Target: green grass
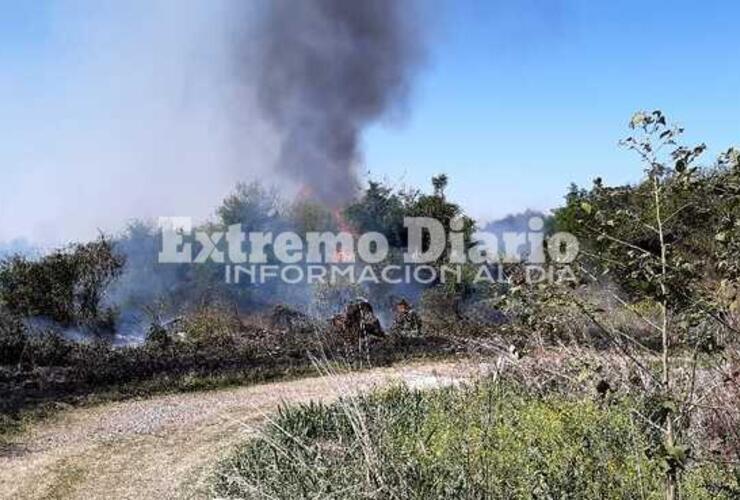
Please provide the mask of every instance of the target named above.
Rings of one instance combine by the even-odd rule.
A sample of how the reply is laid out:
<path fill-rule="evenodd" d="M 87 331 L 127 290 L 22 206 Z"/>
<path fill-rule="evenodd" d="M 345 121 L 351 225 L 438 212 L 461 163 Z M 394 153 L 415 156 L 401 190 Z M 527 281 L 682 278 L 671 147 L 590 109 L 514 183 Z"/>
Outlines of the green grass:
<path fill-rule="evenodd" d="M 576 400 L 559 394 L 536 395 L 516 386 L 485 381 L 471 388 L 418 392 L 401 387 L 357 399 L 348 399 L 329 406 L 313 404 L 282 410 L 261 437 L 247 443 L 222 465 L 213 484 L 215 496 L 237 498 L 615 498 L 662 498 L 662 470 L 655 443 L 632 413 L 637 406 L 633 401 Z M 739 491 L 737 480 L 729 471 L 694 464 L 682 477 L 686 498 L 735 498 Z"/>

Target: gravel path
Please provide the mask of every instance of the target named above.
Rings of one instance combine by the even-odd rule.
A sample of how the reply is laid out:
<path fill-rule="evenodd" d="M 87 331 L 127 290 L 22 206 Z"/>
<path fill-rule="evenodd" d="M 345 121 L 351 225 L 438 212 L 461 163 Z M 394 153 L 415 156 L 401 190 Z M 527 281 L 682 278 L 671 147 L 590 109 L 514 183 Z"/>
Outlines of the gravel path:
<path fill-rule="evenodd" d="M 341 395 L 395 382 L 403 382 L 413 387 L 425 388 L 461 382 L 481 375 L 488 367 L 468 361 L 420 363 L 349 373 L 215 391 L 169 395 L 64 411 L 52 420 L 37 424 L 21 437 L 11 451 L 0 455 L 0 498 L 27 499 L 43 498 L 118 499 L 140 499 L 207 498 L 206 481 L 212 466 L 235 444 L 244 441 L 280 404 L 320 400 L 329 401 Z"/>

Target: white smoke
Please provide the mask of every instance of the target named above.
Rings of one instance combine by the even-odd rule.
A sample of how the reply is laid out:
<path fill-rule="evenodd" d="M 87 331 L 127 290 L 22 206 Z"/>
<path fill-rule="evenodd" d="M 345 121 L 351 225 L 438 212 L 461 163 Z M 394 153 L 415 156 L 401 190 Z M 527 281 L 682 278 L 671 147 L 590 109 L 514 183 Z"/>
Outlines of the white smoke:
<path fill-rule="evenodd" d="M 30 41 L 32 49 L 0 52 L 0 100 L 3 106 L 0 154 L 3 181 L 0 185 L 0 241 L 24 237 L 38 244 L 55 244 L 94 237 L 98 230 L 117 231 L 127 219 L 179 214 L 206 217 L 236 181 L 257 176 L 274 161 L 275 141 L 267 127 L 252 113 L 251 90 L 233 74 L 232 47 L 235 29 L 243 30 L 249 16 L 241 2 L 140 0 L 121 2 L 59 2 L 43 12 L 46 29 L 42 37 Z M 237 27 L 233 13 L 238 8 L 241 18 Z"/>
<path fill-rule="evenodd" d="M 206 218 L 237 181 L 268 178 L 267 184 L 281 184 L 288 189 L 307 183 L 322 202 L 346 201 L 356 187 L 355 164 L 361 157 L 361 135 L 366 127 L 402 106 L 417 65 L 420 47 L 409 1 L 373 0 L 356 4 L 335 0 L 249 2 L 237 0 L 144 0 L 85 2 L 65 0 L 37 9 L 33 16 L 46 28 L 33 39 L 0 52 L 0 102 L 3 106 L 0 197 L 0 242 L 23 237 L 42 247 L 95 237 L 99 231 L 117 232 L 131 219 L 178 215 Z"/>

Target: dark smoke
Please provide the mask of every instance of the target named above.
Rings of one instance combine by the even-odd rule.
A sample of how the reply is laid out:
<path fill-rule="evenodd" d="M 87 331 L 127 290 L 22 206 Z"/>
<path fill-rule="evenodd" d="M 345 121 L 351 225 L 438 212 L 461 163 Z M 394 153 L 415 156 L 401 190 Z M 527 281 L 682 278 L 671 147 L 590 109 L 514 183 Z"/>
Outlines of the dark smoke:
<path fill-rule="evenodd" d="M 420 42 L 411 3 L 401 0 L 273 0 L 267 3 L 260 29 L 258 56 L 257 95 L 260 106 L 266 117 L 283 137 L 277 167 L 280 172 L 308 189 L 312 196 L 332 206 L 351 198 L 356 187 L 356 167 L 361 158 L 360 143 L 362 131 L 367 125 L 402 107 L 420 58 Z"/>

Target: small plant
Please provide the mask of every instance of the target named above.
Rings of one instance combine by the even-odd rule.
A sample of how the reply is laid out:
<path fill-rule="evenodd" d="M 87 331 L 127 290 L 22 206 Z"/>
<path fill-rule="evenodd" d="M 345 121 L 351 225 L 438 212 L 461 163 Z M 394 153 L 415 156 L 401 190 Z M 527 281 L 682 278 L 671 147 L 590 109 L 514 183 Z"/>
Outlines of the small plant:
<path fill-rule="evenodd" d="M 357 398 L 348 397 L 333 405 L 312 404 L 281 410 L 262 436 L 250 442 L 223 464 L 215 478 L 214 495 L 228 498 L 542 498 L 656 498 L 661 492 L 661 458 L 650 454 L 651 437 L 634 413 L 640 406 L 630 399 L 614 400 L 605 405 L 589 399 L 575 400 L 556 392 L 539 394 L 509 382 L 488 380 L 469 388 L 444 388 L 422 393 L 402 387 Z M 694 498 L 730 498 L 738 485 L 732 477 L 712 468 L 698 467 L 687 472 L 685 480 Z M 725 493 L 715 496 L 705 483 L 726 487 Z"/>

